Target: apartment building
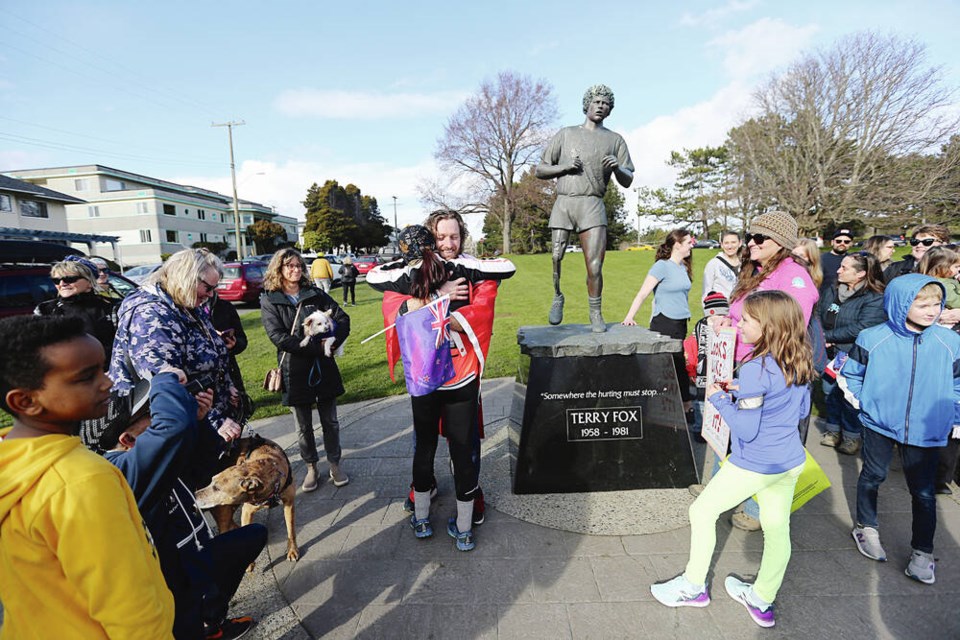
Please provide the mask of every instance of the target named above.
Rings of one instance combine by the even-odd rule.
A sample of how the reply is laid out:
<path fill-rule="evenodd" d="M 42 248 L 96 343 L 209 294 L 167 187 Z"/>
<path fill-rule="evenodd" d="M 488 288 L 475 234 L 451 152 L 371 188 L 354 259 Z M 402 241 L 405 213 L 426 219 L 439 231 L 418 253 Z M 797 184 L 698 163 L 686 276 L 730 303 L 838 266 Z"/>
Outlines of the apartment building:
<path fill-rule="evenodd" d="M 87 165 L 7 171 L 6 175 L 74 198 L 77 202 L 65 204 L 67 229 L 72 232 L 118 236 L 125 266 L 160 262 L 162 254 L 170 254 L 199 242 L 224 242 L 231 250 L 237 248 L 232 198 L 211 190 L 172 182 L 100 165 Z M 288 238 L 296 238 L 296 219 L 276 214 L 271 208 L 255 202 L 242 201 L 240 205 L 241 229 L 259 219 L 267 219 L 281 224 L 286 229 Z"/>

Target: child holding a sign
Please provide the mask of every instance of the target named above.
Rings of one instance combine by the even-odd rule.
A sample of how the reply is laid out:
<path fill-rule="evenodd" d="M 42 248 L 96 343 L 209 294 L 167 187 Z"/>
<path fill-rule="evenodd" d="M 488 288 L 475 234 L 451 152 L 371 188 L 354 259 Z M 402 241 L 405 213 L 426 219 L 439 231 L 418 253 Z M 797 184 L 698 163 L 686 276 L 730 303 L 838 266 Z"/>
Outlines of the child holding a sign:
<path fill-rule="evenodd" d="M 773 602 L 780 587 L 792 552 L 789 534 L 791 506 L 797 481 L 805 463 L 805 453 L 797 427 L 797 416 L 805 415 L 809 406 L 809 383 L 814 375 L 811 350 L 806 337 L 806 325 L 801 307 L 789 294 L 775 290 L 755 292 L 746 297 L 739 326 L 743 340 L 752 346 L 751 357 L 740 369 L 738 386 L 723 381 L 707 386 L 707 397 L 728 423 L 731 431 L 731 456 L 689 509 L 691 528 L 691 552 L 685 572 L 672 580 L 651 586 L 652 595 L 663 605 L 705 607 L 710 601 L 706 578 L 716 542 L 716 522 L 720 514 L 734 507 L 748 497 L 755 495 L 761 507 L 761 523 L 764 533 L 764 550 L 756 582 L 751 585 L 732 576 L 726 577 L 725 588 L 730 596 L 745 606 L 752 619 L 763 628 L 775 625 Z"/>

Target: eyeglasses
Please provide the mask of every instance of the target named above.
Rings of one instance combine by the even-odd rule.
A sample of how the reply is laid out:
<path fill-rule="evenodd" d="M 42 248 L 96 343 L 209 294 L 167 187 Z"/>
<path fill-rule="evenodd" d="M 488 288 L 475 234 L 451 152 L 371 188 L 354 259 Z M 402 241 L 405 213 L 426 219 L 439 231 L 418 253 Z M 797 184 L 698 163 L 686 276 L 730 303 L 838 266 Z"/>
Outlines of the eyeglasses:
<path fill-rule="evenodd" d="M 98 270 L 99 274 L 107 274 L 108 272 L 108 270 L 106 269 L 100 269 Z"/>
<path fill-rule="evenodd" d="M 66 276 L 62 277 L 53 277 L 51 278 L 54 284 L 58 285 L 62 283 L 65 284 L 73 284 L 83 279 L 81 276 Z"/>
<path fill-rule="evenodd" d="M 217 285 L 212 285 L 202 279 L 198 279 L 198 282 L 204 286 L 207 294 L 211 293 L 217 289 Z"/>
<path fill-rule="evenodd" d="M 832 241 L 837 244 L 841 244 L 848 245 L 852 243 L 852 240 L 848 239 L 847 239 L 836 238 Z"/>
<path fill-rule="evenodd" d="M 752 241 L 756 246 L 762 245 L 765 241 L 769 239 L 769 236 L 762 234 L 757 233 L 755 234 L 748 234 L 746 237 L 747 242 Z"/>
<path fill-rule="evenodd" d="M 921 240 L 913 237 L 910 241 L 910 245 L 915 247 L 921 244 L 926 247 L 931 247 L 937 240 L 934 238 L 926 238 Z"/>
<path fill-rule="evenodd" d="M 281 266 L 285 269 L 292 270 L 296 270 L 303 271 L 303 267 L 301 264 L 297 263 L 293 263 L 289 264 L 284 264 Z"/>

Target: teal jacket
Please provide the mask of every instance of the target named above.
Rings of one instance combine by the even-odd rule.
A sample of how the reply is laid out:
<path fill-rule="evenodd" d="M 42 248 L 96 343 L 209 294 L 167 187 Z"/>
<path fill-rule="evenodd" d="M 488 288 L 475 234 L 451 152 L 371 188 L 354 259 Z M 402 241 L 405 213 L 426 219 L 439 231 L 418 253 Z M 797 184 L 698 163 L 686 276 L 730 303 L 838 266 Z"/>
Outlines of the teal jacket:
<path fill-rule="evenodd" d="M 899 442 L 921 447 L 939 447 L 945 445 L 953 425 L 960 425 L 960 335 L 935 324 L 918 333 L 907 328 L 906 321 L 908 312 L 921 288 L 931 282 L 941 285 L 934 278 L 918 274 L 908 274 L 896 278 L 887 285 L 884 296 L 884 306 L 888 319 L 886 323 L 872 327 L 861 332 L 842 370 L 850 390 L 860 403 L 860 418 L 864 426 Z"/>

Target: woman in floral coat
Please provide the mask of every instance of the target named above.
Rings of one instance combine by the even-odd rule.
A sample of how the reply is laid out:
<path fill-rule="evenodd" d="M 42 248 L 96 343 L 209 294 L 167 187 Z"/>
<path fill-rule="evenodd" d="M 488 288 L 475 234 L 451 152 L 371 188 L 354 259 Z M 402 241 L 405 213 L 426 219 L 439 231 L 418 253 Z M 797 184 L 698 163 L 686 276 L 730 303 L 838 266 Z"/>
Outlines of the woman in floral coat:
<path fill-rule="evenodd" d="M 209 315 L 199 308 L 216 290 L 223 272 L 222 263 L 215 255 L 204 249 L 188 249 L 172 255 L 160 269 L 149 276 L 140 289 L 127 297 L 120 307 L 117 331 L 108 375 L 114 382 L 114 391 L 123 396 L 128 395 L 137 380 L 152 377 L 166 364 L 184 371 L 191 380 L 203 375 L 211 379 L 210 390 L 213 394 L 213 405 L 205 421 L 227 442 L 240 436 L 241 428 L 232 417 L 239 399 L 230 375 L 228 348 L 212 325 Z M 216 470 L 212 468 L 201 470 L 196 480 L 201 482 Z"/>

